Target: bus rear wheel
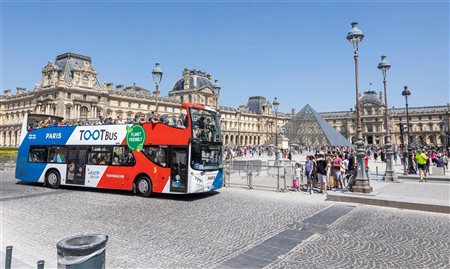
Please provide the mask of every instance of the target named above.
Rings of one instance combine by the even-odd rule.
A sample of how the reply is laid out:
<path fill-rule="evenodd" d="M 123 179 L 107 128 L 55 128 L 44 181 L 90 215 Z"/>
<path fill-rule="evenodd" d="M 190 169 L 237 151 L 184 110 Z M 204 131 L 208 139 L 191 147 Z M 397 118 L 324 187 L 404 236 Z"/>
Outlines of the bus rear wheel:
<path fill-rule="evenodd" d="M 152 192 L 152 184 L 150 180 L 147 176 L 141 175 L 136 181 L 136 191 L 139 196 L 146 197 L 150 197 Z"/>
<path fill-rule="evenodd" d="M 46 186 L 51 188 L 55 189 L 59 188 L 60 182 L 60 178 L 59 173 L 55 170 L 49 170 L 51 171 L 47 172 L 45 180 Z"/>

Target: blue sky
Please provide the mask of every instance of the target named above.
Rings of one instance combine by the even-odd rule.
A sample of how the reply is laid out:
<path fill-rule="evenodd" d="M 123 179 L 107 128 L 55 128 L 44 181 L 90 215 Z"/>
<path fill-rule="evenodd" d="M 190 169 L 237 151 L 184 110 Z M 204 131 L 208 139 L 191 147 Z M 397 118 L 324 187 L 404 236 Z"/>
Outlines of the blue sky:
<path fill-rule="evenodd" d="M 347 110 L 355 104 L 355 87 L 353 53 L 351 45 L 345 38 L 353 21 L 357 21 L 365 36 L 360 46 L 360 90 L 383 91 L 381 72 L 376 68 L 381 55 L 385 55 L 392 66 L 388 73 L 388 106 L 404 107 L 404 100 L 400 93 L 406 84 L 412 93 L 410 106 L 443 105 L 449 102 L 449 3 L 445 1 L 424 2 L 386 1 L 366 1 L 357 3 L 350 1 L 328 1 L 324 2 L 302 1 L 267 2 L 253 1 L 235 2 L 187 1 L 141 1 L 125 2 L 97 1 L 90 3 L 83 1 L 1 1 L 1 90 L 19 87 L 32 88 L 41 76 L 41 69 L 49 60 L 53 62 L 58 54 L 72 52 L 90 56 L 101 83 L 106 82 L 129 85 L 133 83 L 153 90 L 151 71 L 155 62 L 160 62 L 164 73 L 160 89 L 163 95 L 167 95 L 174 82 L 179 79 L 184 68 L 199 69 L 210 73 L 222 86 L 220 105 L 236 107 L 247 102 L 249 96 L 262 95 L 272 100 L 276 95 L 280 102 L 280 111 L 287 112 L 294 108 L 298 111 L 307 103 L 320 112 Z"/>

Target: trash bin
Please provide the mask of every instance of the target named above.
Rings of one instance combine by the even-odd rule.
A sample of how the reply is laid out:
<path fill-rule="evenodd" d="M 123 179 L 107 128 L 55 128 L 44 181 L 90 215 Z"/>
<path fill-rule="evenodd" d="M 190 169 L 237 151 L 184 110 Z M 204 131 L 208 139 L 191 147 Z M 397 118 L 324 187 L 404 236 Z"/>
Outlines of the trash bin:
<path fill-rule="evenodd" d="M 97 234 L 92 234 L 90 235 L 80 235 L 64 239 L 57 243 L 57 255 L 58 269 L 98 269 L 105 269 L 105 262 L 106 252 L 105 250 L 108 237 L 107 235 Z"/>

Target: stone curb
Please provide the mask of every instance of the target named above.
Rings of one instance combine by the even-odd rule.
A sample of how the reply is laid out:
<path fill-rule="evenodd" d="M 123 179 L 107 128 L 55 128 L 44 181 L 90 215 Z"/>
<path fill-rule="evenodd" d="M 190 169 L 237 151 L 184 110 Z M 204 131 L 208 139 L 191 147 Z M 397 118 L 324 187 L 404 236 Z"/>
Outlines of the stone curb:
<path fill-rule="evenodd" d="M 403 201 L 390 200 L 377 198 L 373 196 L 366 196 L 350 194 L 340 194 L 328 193 L 326 200 L 329 201 L 356 203 L 371 205 L 375 206 L 390 207 L 402 209 L 415 210 L 432 212 L 450 214 L 450 206 L 446 205 L 426 204 L 422 203 L 418 203 Z"/>
<path fill-rule="evenodd" d="M 450 177 L 434 176 L 431 175 L 427 177 L 428 182 L 429 181 L 446 181 L 450 182 Z M 400 179 L 415 180 L 419 181 L 420 177 L 416 175 L 398 175 L 399 180 Z"/>

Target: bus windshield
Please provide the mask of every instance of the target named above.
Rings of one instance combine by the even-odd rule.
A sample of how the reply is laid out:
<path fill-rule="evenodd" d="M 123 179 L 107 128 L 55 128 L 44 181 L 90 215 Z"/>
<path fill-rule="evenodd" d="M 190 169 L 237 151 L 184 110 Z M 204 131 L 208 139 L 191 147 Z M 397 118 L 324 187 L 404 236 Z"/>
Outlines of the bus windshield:
<path fill-rule="evenodd" d="M 217 112 L 206 110 L 194 108 L 190 108 L 191 120 L 192 120 L 193 138 L 200 141 L 215 142 L 221 142 L 220 126 L 218 117 Z"/>
<path fill-rule="evenodd" d="M 216 170 L 221 168 L 222 155 L 221 150 L 221 143 L 204 143 L 196 141 L 192 143 L 192 150 L 191 167 L 196 170 Z"/>

